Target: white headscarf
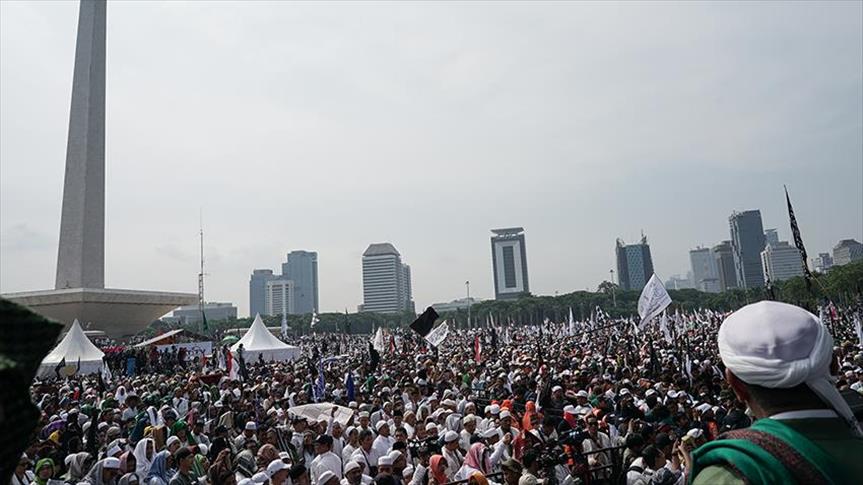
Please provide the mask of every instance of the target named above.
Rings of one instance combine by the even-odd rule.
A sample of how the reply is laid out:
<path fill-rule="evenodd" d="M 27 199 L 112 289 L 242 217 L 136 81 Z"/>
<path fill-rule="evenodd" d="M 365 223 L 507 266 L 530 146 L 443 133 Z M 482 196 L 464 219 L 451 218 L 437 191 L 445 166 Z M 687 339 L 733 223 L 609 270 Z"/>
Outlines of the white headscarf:
<path fill-rule="evenodd" d="M 718 345 L 721 358 L 726 367 L 744 382 L 768 388 L 790 388 L 804 383 L 847 422 L 857 434 L 863 433 L 850 408 L 838 392 L 830 375 L 830 366 L 833 355 L 833 339 L 824 325 L 813 315 L 800 307 L 778 302 L 764 301 L 746 306 L 730 315 L 721 325 L 718 335 Z"/>
<path fill-rule="evenodd" d="M 146 452 L 148 442 L 153 444 L 154 448 L 153 453 L 154 458 L 156 453 L 154 440 L 150 438 L 142 438 L 136 445 L 133 454 L 136 460 L 136 472 L 139 477 L 146 477 L 149 472 L 152 463 L 152 459 L 147 459 Z"/>

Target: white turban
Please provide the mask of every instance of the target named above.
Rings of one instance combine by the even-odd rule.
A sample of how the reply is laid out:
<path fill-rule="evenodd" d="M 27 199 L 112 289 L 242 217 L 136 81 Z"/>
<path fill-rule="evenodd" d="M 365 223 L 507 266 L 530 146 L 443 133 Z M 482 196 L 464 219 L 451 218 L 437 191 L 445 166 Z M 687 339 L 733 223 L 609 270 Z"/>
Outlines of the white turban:
<path fill-rule="evenodd" d="M 830 376 L 830 366 L 833 355 L 833 338 L 819 319 L 802 308 L 778 302 L 764 301 L 746 306 L 731 314 L 721 325 L 718 335 L 718 345 L 721 358 L 726 367 L 744 382 L 768 388 L 790 388 L 804 383 L 817 395 L 840 415 L 859 434 L 861 429 L 848 405 L 838 392 Z"/>

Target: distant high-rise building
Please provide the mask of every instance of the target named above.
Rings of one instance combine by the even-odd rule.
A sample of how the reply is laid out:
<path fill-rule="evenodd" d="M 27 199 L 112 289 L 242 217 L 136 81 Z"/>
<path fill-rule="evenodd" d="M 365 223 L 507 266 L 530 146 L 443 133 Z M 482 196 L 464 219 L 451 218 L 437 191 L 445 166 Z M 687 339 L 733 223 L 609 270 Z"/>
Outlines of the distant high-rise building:
<path fill-rule="evenodd" d="M 616 243 L 616 254 L 618 273 L 618 284 L 624 290 L 642 290 L 654 272 L 650 250 L 646 236 L 642 236 L 641 242 L 636 244 L 627 245 L 619 238 Z"/>
<path fill-rule="evenodd" d="M 231 303 L 208 302 L 204 306 L 204 310 L 208 322 L 231 319 L 236 319 L 238 314 L 236 306 Z M 193 324 L 202 322 L 202 315 L 199 305 L 189 305 L 177 308 L 172 313 L 172 317 L 166 317 L 163 320 L 173 323 L 184 324 Z"/>
<path fill-rule="evenodd" d="M 734 260 L 736 278 L 738 287 L 746 289 L 764 287 L 764 278 L 760 255 L 765 246 L 765 238 L 760 210 L 749 210 L 741 212 L 733 212 L 729 219 L 732 249 Z"/>
<path fill-rule="evenodd" d="M 723 241 L 712 249 L 715 260 L 720 291 L 725 291 L 729 289 L 738 288 L 737 283 L 732 246 L 730 241 Z"/>
<path fill-rule="evenodd" d="M 294 281 L 293 291 L 294 313 L 299 314 L 308 314 L 319 310 L 318 267 L 317 252 L 300 250 L 288 252 L 287 262 L 282 264 L 282 279 Z"/>
<path fill-rule="evenodd" d="M 495 229 L 490 230 L 494 234 L 491 238 L 492 263 L 495 292 L 495 299 L 513 299 L 529 294 L 529 284 L 524 229 L 520 227 L 513 228 Z"/>
<path fill-rule="evenodd" d="M 833 259 L 830 253 L 819 253 L 817 257 L 812 259 L 812 266 L 814 270 L 820 273 L 825 273 L 834 265 Z"/>
<path fill-rule="evenodd" d="M 710 248 L 703 248 L 699 247 L 690 251 L 690 259 L 693 278 L 693 283 L 696 289 L 707 292 L 717 292 L 721 291 L 715 257 Z"/>
<path fill-rule="evenodd" d="M 369 246 L 363 254 L 362 262 L 363 274 L 363 303 L 358 310 L 366 312 L 395 313 L 399 312 L 414 311 L 410 278 L 410 268 L 402 262 L 400 254 L 391 243 L 377 243 Z"/>
<path fill-rule="evenodd" d="M 685 277 L 678 275 L 673 275 L 664 282 L 665 289 L 672 290 L 690 289 L 694 288 L 689 274 Z"/>
<path fill-rule="evenodd" d="M 295 314 L 294 287 L 294 281 L 283 279 L 274 279 L 266 282 L 265 290 L 266 302 L 266 315 L 272 315 Z"/>
<path fill-rule="evenodd" d="M 266 283 L 277 278 L 270 269 L 255 269 L 251 276 L 249 286 L 249 300 L 250 316 L 254 317 L 256 314 L 269 315 L 266 308 Z"/>
<path fill-rule="evenodd" d="M 833 249 L 833 266 L 839 266 L 844 265 L 858 260 L 863 259 L 863 244 L 853 239 L 845 239 L 839 241 Z"/>
<path fill-rule="evenodd" d="M 765 243 L 765 247 L 771 244 L 778 245 L 780 241 L 777 229 L 766 229 L 764 232 Z"/>
<path fill-rule="evenodd" d="M 765 281 L 769 278 L 771 282 L 783 281 L 794 277 L 803 275 L 803 271 L 802 260 L 800 252 L 796 247 L 792 246 L 786 241 L 782 241 L 775 244 L 768 244 L 761 253 L 761 256 L 763 277 Z"/>

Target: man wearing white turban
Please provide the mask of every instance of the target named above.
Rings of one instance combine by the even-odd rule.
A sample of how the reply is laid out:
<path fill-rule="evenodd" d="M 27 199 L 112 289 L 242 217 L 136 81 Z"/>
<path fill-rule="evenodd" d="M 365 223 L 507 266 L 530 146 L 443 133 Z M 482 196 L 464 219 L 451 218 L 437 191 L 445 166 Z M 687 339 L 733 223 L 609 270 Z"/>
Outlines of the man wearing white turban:
<path fill-rule="evenodd" d="M 701 446 L 693 452 L 693 485 L 720 484 L 854 483 L 853 477 L 863 477 L 863 441 L 860 425 L 832 382 L 830 374 L 833 357 L 833 340 L 826 327 L 812 314 L 796 306 L 767 301 L 749 305 L 730 315 L 723 323 L 718 332 L 718 345 L 727 381 L 737 398 L 746 403 L 750 412 L 757 420 L 750 428 L 728 432 L 719 439 Z"/>

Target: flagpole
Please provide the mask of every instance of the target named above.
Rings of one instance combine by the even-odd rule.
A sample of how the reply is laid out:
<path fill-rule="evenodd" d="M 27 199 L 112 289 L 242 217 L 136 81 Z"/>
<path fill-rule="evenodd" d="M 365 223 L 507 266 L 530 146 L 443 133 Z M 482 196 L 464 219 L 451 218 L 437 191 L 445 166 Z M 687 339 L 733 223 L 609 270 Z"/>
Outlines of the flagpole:
<path fill-rule="evenodd" d="M 465 282 L 466 288 L 467 298 L 468 308 L 467 306 L 468 318 L 468 325 L 470 324 L 471 320 L 471 311 L 470 288 L 470 284 L 469 280 Z"/>

